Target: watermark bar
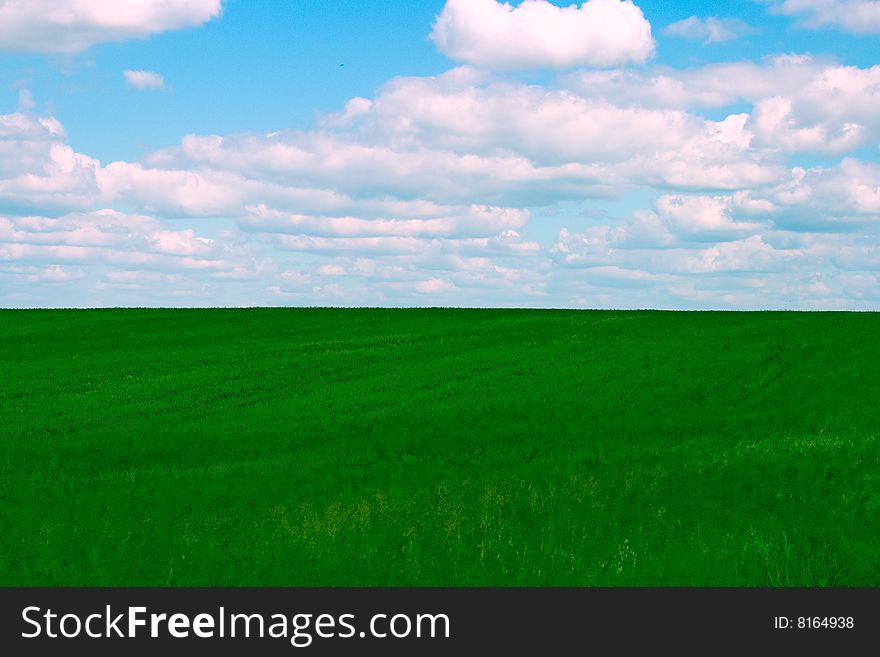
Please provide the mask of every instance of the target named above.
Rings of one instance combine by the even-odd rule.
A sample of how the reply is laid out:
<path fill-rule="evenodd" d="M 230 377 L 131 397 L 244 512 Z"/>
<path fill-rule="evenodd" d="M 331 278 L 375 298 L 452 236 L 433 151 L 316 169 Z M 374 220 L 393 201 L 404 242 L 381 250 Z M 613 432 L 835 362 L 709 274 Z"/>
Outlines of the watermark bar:
<path fill-rule="evenodd" d="M 195 654 L 240 654 L 252 650 L 254 655 L 324 654 L 445 655 L 482 650 L 568 654 L 573 646 L 587 654 L 600 647 L 624 654 L 648 646 L 674 648 L 678 654 L 699 653 L 718 647 L 768 650 L 825 649 L 844 654 L 878 645 L 880 634 L 880 589 L 350 589 L 122 589 L 0 589 L 0 650 L 5 654 L 64 654 L 71 649 L 93 655 L 118 655 L 129 649 L 167 656 Z"/>

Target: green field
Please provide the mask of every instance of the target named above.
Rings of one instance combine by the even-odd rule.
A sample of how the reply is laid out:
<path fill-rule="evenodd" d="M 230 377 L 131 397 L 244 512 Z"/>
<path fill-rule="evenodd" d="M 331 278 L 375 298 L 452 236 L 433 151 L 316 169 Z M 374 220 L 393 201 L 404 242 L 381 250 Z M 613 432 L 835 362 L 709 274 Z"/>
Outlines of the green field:
<path fill-rule="evenodd" d="M 0 311 L 0 585 L 310 585 L 880 586 L 880 314 L 588 312 L 573 311 L 248 309 L 193 310 Z"/>

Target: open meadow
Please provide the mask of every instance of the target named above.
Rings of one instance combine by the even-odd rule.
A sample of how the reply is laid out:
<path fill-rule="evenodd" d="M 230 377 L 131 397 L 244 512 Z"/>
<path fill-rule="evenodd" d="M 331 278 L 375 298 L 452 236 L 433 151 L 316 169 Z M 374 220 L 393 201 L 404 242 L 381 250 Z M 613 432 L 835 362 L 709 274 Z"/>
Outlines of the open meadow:
<path fill-rule="evenodd" d="M 484 310 L 217 309 L 189 310 L 0 311 L 0 585 L 524 586 L 880 586 L 880 314 L 812 313 L 711 313 Z"/>

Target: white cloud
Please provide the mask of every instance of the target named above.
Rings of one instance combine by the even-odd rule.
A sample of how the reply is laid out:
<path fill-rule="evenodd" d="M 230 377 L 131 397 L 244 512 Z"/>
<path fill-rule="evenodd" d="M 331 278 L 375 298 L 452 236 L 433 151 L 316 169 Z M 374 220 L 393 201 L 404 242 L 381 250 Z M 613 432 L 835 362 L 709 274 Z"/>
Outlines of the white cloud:
<path fill-rule="evenodd" d="M 739 101 L 754 102 L 774 96 L 793 96 L 834 63 L 800 55 L 771 56 L 760 63 L 744 61 L 716 63 L 692 68 L 673 68 L 660 66 L 642 70 L 582 71 L 566 75 L 565 84 L 585 97 L 603 99 L 616 104 L 633 104 L 647 108 L 658 107 L 681 109 L 698 108 L 721 108 Z"/>
<path fill-rule="evenodd" d="M 655 203 L 655 209 L 672 231 L 684 239 L 705 242 L 718 242 L 729 241 L 759 231 L 763 226 L 758 223 L 734 220 L 731 215 L 732 197 L 721 197 L 670 195 L 663 195 Z"/>
<path fill-rule="evenodd" d="M 414 289 L 418 292 L 424 294 L 439 294 L 449 292 L 455 289 L 455 285 L 450 281 L 439 278 L 434 278 L 417 283 Z"/>
<path fill-rule="evenodd" d="M 362 97 L 355 97 L 347 101 L 344 111 L 342 112 L 329 115 L 323 118 L 322 123 L 324 126 L 332 128 L 337 127 L 344 127 L 350 125 L 360 117 L 368 113 L 372 105 L 372 101 Z"/>
<path fill-rule="evenodd" d="M 0 267 L 0 277 L 3 273 L 10 274 L 13 279 L 20 283 L 61 284 L 81 279 L 87 275 L 82 268 L 63 267 L 59 265 L 39 266 L 13 266 Z"/>
<path fill-rule="evenodd" d="M 66 136 L 60 123 L 52 118 L 44 118 L 22 113 L 0 115 L 0 213 L 61 212 L 88 208 L 97 196 L 97 184 L 96 177 L 100 164 L 97 160 L 76 152 L 66 143 Z"/>
<path fill-rule="evenodd" d="M 701 19 L 695 16 L 690 17 L 673 23 L 664 28 L 663 32 L 672 36 L 701 41 L 705 44 L 734 40 L 751 33 L 751 29 L 749 25 L 738 19 L 709 17 L 705 19 Z"/>
<path fill-rule="evenodd" d="M 112 193 L 108 198 L 151 200 L 153 210 L 172 213 L 175 208 L 196 214 L 194 205 L 211 201 L 204 214 L 242 203 L 278 208 L 295 189 L 320 189 L 374 204 L 389 199 L 446 206 L 462 204 L 508 205 L 542 205 L 562 199 L 609 196 L 635 184 L 682 190 L 735 189 L 781 181 L 786 173 L 772 154 L 752 149 L 746 114 L 731 115 L 722 121 L 710 121 L 684 111 L 621 106 L 561 89 L 550 89 L 503 80 L 483 80 L 466 69 L 434 78 L 405 78 L 392 81 L 360 114 L 355 125 L 309 132 L 294 131 L 229 137 L 189 135 L 176 147 L 159 151 L 145 160 L 148 167 L 117 162 L 107 167 L 103 188 Z M 342 214 L 299 210 L 298 215 Z M 347 213 L 356 217 L 364 209 L 355 207 Z"/>
<path fill-rule="evenodd" d="M 253 291 L 241 293 L 239 288 L 259 286 L 262 279 L 272 279 L 276 265 L 259 255 L 250 247 L 231 240 L 204 237 L 192 228 L 175 226 L 148 216 L 127 214 L 111 210 L 100 210 L 95 212 L 73 213 L 54 218 L 37 216 L 10 217 L 0 215 L 0 304 L 8 306 L 179 305 L 219 305 L 239 298 L 241 303 L 253 298 Z"/>
<path fill-rule="evenodd" d="M 590 97 L 565 89 L 551 89 L 503 81 L 475 82 L 463 75 L 451 80 L 443 78 L 404 78 L 390 83 L 374 101 L 368 114 L 362 117 L 358 133 L 378 143 L 400 144 L 403 148 L 413 143 L 468 155 L 471 169 L 480 156 L 484 161 L 514 154 L 525 159 L 495 167 L 511 177 L 512 187 L 521 189 L 531 180 L 538 180 L 545 189 L 556 181 L 565 181 L 567 186 L 613 185 L 648 182 L 676 186 L 684 180 L 695 186 L 723 187 L 750 183 L 755 178 L 771 179 L 777 174 L 757 152 L 747 153 L 749 138 L 744 132 L 745 114 L 717 123 L 681 111 L 628 106 Z"/>
<path fill-rule="evenodd" d="M 390 137 L 402 145 L 408 141 L 461 153 L 491 154 L 502 149 L 521 154 L 540 164 L 619 160 L 643 150 L 668 149 L 699 130 L 704 121 L 678 112 L 619 106 L 587 98 L 563 89 L 552 89 L 500 80 L 481 84 L 463 76 L 452 80 L 432 78 L 401 78 L 387 85 L 373 103 L 369 113 L 361 120 L 362 132 L 380 139 Z"/>
<path fill-rule="evenodd" d="M 838 123 L 816 121 L 805 124 L 799 120 L 795 112 L 793 99 L 788 98 L 774 97 L 757 102 L 750 123 L 758 139 L 766 145 L 788 151 L 806 151 L 825 152 L 835 154 L 851 151 L 865 142 L 867 134 L 863 126 L 853 121 Z"/>
<path fill-rule="evenodd" d="M 478 206 L 460 209 L 460 214 L 426 219 L 406 218 L 367 218 L 347 216 L 337 217 L 322 217 L 288 213 L 269 209 L 264 204 L 250 209 L 249 214 L 239 222 L 245 229 L 262 232 L 333 237 L 393 236 L 402 237 L 448 238 L 465 237 L 490 237 L 504 231 L 522 227 L 528 222 L 529 212 L 524 210 Z"/>
<path fill-rule="evenodd" d="M 219 15 L 222 10 L 222 0 L 146 0 L 110 2 L 104 0 L 0 0 L 0 51 L 18 52 L 71 53 L 82 51 L 95 44 L 135 38 L 143 38 L 168 30 L 198 26 Z"/>
<path fill-rule="evenodd" d="M 614 233 L 591 231 L 577 233 L 561 230 L 550 252 L 557 262 L 566 267 L 576 268 L 617 267 L 622 269 L 644 271 L 653 274 L 690 276 L 708 274 L 771 272 L 781 271 L 795 260 L 805 257 L 805 252 L 798 249 L 775 248 L 760 235 L 754 235 L 737 240 L 723 242 L 695 249 L 679 246 L 663 249 L 630 249 L 614 245 L 606 240 Z"/>
<path fill-rule="evenodd" d="M 862 69 L 854 66 L 829 66 L 816 73 L 801 89 L 786 96 L 771 96 L 756 103 L 751 124 L 759 140 L 768 146 L 793 151 L 817 151 L 835 154 L 848 152 L 880 138 L 880 115 L 874 109 L 880 101 L 880 65 Z"/>
<path fill-rule="evenodd" d="M 132 88 L 140 90 L 165 90 L 165 81 L 163 76 L 157 73 L 143 70 L 125 70 L 123 73 L 127 83 Z"/>
<path fill-rule="evenodd" d="M 282 235 L 275 235 L 272 240 L 277 248 L 303 254 L 301 263 L 317 258 L 317 263 L 307 272 L 300 267 L 284 271 L 272 287 L 275 293 L 289 300 L 311 304 L 332 288 L 337 302 L 365 304 L 422 305 L 434 303 L 426 297 L 456 293 L 443 302 L 460 305 L 493 303 L 486 299 L 508 299 L 508 305 L 522 305 L 544 293 L 546 275 L 542 274 L 539 244 L 524 241 L 514 230 L 492 238 L 465 238 L 455 239 L 396 237 L 352 237 L 334 238 Z"/>
<path fill-rule="evenodd" d="M 147 212 L 175 216 L 221 216 L 242 211 L 248 199 L 248 191 L 253 185 L 232 174 L 220 172 L 205 172 L 176 169 L 163 170 L 146 168 L 139 164 L 119 161 L 111 163 L 98 171 L 97 178 L 103 201 L 109 203 L 120 200 L 138 207 Z"/>
<path fill-rule="evenodd" d="M 845 31 L 857 34 L 871 34 L 880 33 L 880 3 L 876 0 L 781 0 L 764 0 L 771 4 L 771 10 L 776 13 L 800 18 L 805 27 L 814 27 L 833 26 Z"/>
<path fill-rule="evenodd" d="M 787 260 L 798 257 L 801 253 L 784 250 L 779 250 L 766 243 L 762 236 L 755 235 L 742 240 L 722 243 L 690 254 L 684 254 L 674 266 L 678 271 L 689 274 L 723 273 L 732 272 L 765 272 L 778 271 L 784 267 Z"/>
<path fill-rule="evenodd" d="M 452 59 L 494 69 L 560 69 L 581 66 L 596 66 L 603 67 L 645 62 L 653 53 L 654 45 L 650 25 L 638 7 L 628 0 L 589 0 L 580 6 L 558 7 L 544 0 L 525 0 L 516 6 L 491 0 L 448 0 L 434 26 L 431 38 L 440 50 Z"/>
<path fill-rule="evenodd" d="M 321 276 L 343 276 L 348 275 L 346 271 L 341 265 L 335 264 L 325 264 L 317 267 L 316 273 Z"/>
<path fill-rule="evenodd" d="M 599 266 L 583 269 L 580 280 L 589 284 L 609 288 L 652 288 L 659 284 L 667 284 L 675 281 L 675 277 L 667 274 L 654 274 L 638 269 L 629 269 L 611 265 L 609 266 Z"/>
<path fill-rule="evenodd" d="M 481 232 L 521 226 L 529 217 L 525 211 L 457 204 L 454 197 L 473 194 L 464 177 L 476 174 L 476 163 L 487 179 L 492 175 L 494 160 L 459 158 L 439 151 L 432 163 L 429 151 L 414 154 L 326 139 L 313 143 L 314 153 L 293 144 L 267 143 L 254 136 L 243 141 L 223 140 L 188 138 L 181 147 L 158 154 L 154 161 L 166 167 L 146 167 L 138 163 L 114 162 L 98 170 L 97 175 L 103 203 L 125 202 L 152 213 L 178 217 L 244 216 L 244 224 L 255 227 L 270 222 L 288 229 L 303 217 L 351 218 L 386 221 L 385 229 L 409 225 L 400 221 L 443 220 L 420 224 L 424 230 L 443 232 L 454 225 Z M 291 162 L 285 152 L 298 150 L 303 157 Z M 495 186 L 512 187 L 511 181 L 497 180 Z M 445 158 L 445 176 L 437 176 Z M 374 155 L 374 167 L 369 169 L 369 154 Z M 254 167 L 246 166 L 253 159 Z"/>
<path fill-rule="evenodd" d="M 68 214 L 58 218 L 33 216 L 15 217 L 0 217 L 0 243 L 13 253 L 28 254 L 30 259 L 39 259 L 43 253 L 50 259 L 61 257 L 68 261 L 74 261 L 86 256 L 123 262 L 127 254 L 141 262 L 145 259 L 161 263 L 171 262 L 168 258 L 180 259 L 182 266 L 202 268 L 210 263 L 219 264 L 228 252 L 227 247 L 217 241 L 197 236 L 193 229 L 176 229 L 153 218 L 141 215 L 132 215 L 109 210 L 102 210 L 97 212 Z"/>
<path fill-rule="evenodd" d="M 851 158 L 844 158 L 838 165 L 830 168 L 818 167 L 807 169 L 797 167 L 792 170 L 790 179 L 782 184 L 749 192 L 743 191 L 734 197 L 744 213 L 769 218 L 778 226 L 792 230 L 837 229 L 844 232 L 870 224 L 880 227 L 880 165 Z"/>
<path fill-rule="evenodd" d="M 586 97 L 617 104 L 626 102 L 637 103 L 644 108 L 721 108 L 742 101 L 754 104 L 745 129 L 756 137 L 755 147 L 789 152 L 808 151 L 841 154 L 880 140 L 880 113 L 873 110 L 880 102 L 880 65 L 866 68 L 847 66 L 802 56 L 778 56 L 769 59 L 762 65 L 747 62 L 718 64 L 683 70 L 661 69 L 645 72 L 626 71 L 582 72 L 567 76 L 566 81 L 573 90 Z"/>
<path fill-rule="evenodd" d="M 574 235 L 564 228 L 551 250 L 555 257 L 565 264 L 583 266 L 618 265 L 624 262 L 637 267 L 640 259 L 646 261 L 656 261 L 659 253 L 679 251 L 685 253 L 712 243 L 718 247 L 727 242 L 736 242 L 766 233 L 770 223 L 765 217 L 763 221 L 750 221 L 739 216 L 739 202 L 736 196 L 693 196 L 667 193 L 654 201 L 654 211 L 637 210 L 628 220 L 616 225 L 592 226 Z"/>
<path fill-rule="evenodd" d="M 271 233 L 272 243 L 279 249 L 296 252 L 341 255 L 364 254 L 372 257 L 381 256 L 411 256 L 433 254 L 465 253 L 490 255 L 500 257 L 527 257 L 536 255 L 540 248 L 537 243 L 525 241 L 514 231 L 507 231 L 491 238 L 427 238 L 396 236 L 368 237 L 325 237 L 306 235 L 290 235 L 282 233 Z"/>
<path fill-rule="evenodd" d="M 757 63 L 720 64 L 684 70 L 582 71 L 539 85 L 464 66 L 435 77 L 393 79 L 371 99 L 355 98 L 312 130 L 282 130 L 266 134 L 192 135 L 137 162 L 101 163 L 71 149 L 59 121 L 23 112 L 0 116 L 0 303 L 28 304 L 27 290 L 54 289 L 62 302 L 101 300 L 147 304 L 215 302 L 374 305 L 557 305 L 687 307 L 866 307 L 880 299 L 858 288 L 880 272 L 880 171 L 878 164 L 849 157 L 821 167 L 793 168 L 788 153 L 815 148 L 829 155 L 844 154 L 880 136 L 880 120 L 875 116 L 880 68 L 857 68 L 801 56 L 783 56 Z M 643 196 L 643 207 L 622 221 L 610 210 L 587 217 L 567 210 L 555 217 L 525 209 L 625 195 Z M 558 227 L 566 216 L 578 218 L 549 247 L 542 221 Z M 751 105 L 709 120 L 691 108 L 722 108 L 734 102 Z"/>

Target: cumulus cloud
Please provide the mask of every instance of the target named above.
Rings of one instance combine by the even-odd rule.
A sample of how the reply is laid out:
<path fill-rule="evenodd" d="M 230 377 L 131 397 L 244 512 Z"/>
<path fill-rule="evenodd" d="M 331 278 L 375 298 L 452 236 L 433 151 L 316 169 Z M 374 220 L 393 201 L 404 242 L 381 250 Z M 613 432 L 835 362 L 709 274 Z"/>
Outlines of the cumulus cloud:
<path fill-rule="evenodd" d="M 822 73 L 826 69 L 838 66 L 834 62 L 803 55 L 774 55 L 761 62 L 740 61 L 719 63 L 690 68 L 653 67 L 641 70 L 621 69 L 606 71 L 581 71 L 565 75 L 565 83 L 567 87 L 587 97 L 604 99 L 617 104 L 632 104 L 644 107 L 659 107 L 681 109 L 697 109 L 720 108 L 742 101 L 751 103 L 774 96 L 792 96 Z"/>
<path fill-rule="evenodd" d="M 88 213 L 74 213 L 55 218 L 35 216 L 0 217 L 0 259 L 34 262 L 76 262 L 96 260 L 119 264 L 136 264 L 145 268 L 221 269 L 229 264 L 225 261 L 231 251 L 227 245 L 197 235 L 193 229 L 176 229 L 148 216 L 127 214 L 111 210 L 101 210 Z"/>
<path fill-rule="evenodd" d="M 880 137 L 876 111 L 880 67 L 860 68 L 804 56 L 780 56 L 756 63 L 738 62 L 677 70 L 663 68 L 567 73 L 542 86 L 465 65 L 438 76 L 394 78 L 371 98 L 356 98 L 312 129 L 231 135 L 192 135 L 137 162 L 101 162 L 73 150 L 59 121 L 22 112 L 0 116 L 0 303 L 28 305 L 27 289 L 57 290 L 61 301 L 100 299 L 126 303 L 179 303 L 215 305 L 222 302 L 357 305 L 549 305 L 699 307 L 868 307 L 878 299 L 858 289 L 880 272 L 880 170 L 876 164 L 850 153 Z M 538 208 L 591 198 L 591 204 L 635 193 L 644 199 L 643 207 L 621 221 L 611 212 L 547 215 Z M 843 158 L 818 167 L 795 167 L 788 154 L 808 150 Z M 541 221 L 558 225 L 573 218 L 552 244 L 538 241 Z"/>
<path fill-rule="evenodd" d="M 163 76 L 155 72 L 140 70 L 125 70 L 123 74 L 128 85 L 133 88 L 139 90 L 164 90 L 165 86 L 165 81 Z"/>
<path fill-rule="evenodd" d="M 106 203 L 121 201 L 135 206 L 146 212 L 174 216 L 221 216 L 242 211 L 254 185 L 232 174 L 220 172 L 205 172 L 176 169 L 166 169 L 162 170 L 145 167 L 141 164 L 118 161 L 109 164 L 98 171 L 97 177 L 101 198 Z"/>
<path fill-rule="evenodd" d="M 880 33 L 880 2 L 872 0 L 766 0 L 771 6 L 771 10 L 776 13 L 800 18 L 802 25 L 809 27 L 817 27 L 832 26 L 856 34 L 873 34 Z"/>
<path fill-rule="evenodd" d="M 451 291 L 455 289 L 454 284 L 450 281 L 439 278 L 434 278 L 417 283 L 415 287 L 416 291 L 423 294 L 438 294 Z"/>
<path fill-rule="evenodd" d="M 735 196 L 735 201 L 742 211 L 756 217 L 764 216 L 771 219 L 778 226 L 793 230 L 834 229 L 846 232 L 869 225 L 880 226 L 880 164 L 845 157 L 839 164 L 833 167 L 818 167 L 807 169 L 795 166 L 788 181 L 772 187 L 742 192 Z"/>
<path fill-rule="evenodd" d="M 736 220 L 731 215 L 732 197 L 720 197 L 672 195 L 665 195 L 656 200 L 655 209 L 672 231 L 686 240 L 709 242 L 720 242 L 732 240 L 742 236 L 755 233 L 763 227 L 760 223 Z"/>
<path fill-rule="evenodd" d="M 650 25 L 639 8 L 629 0 L 589 0 L 580 6 L 558 7 L 544 0 L 525 0 L 516 6 L 491 0 L 448 0 L 435 23 L 431 37 L 441 52 L 455 60 L 493 69 L 561 69 L 582 66 L 605 67 L 644 62 L 653 54 L 654 46 Z"/>
<path fill-rule="evenodd" d="M 408 140 L 461 153 L 493 154 L 502 149 L 522 154 L 539 164 L 620 160 L 637 152 L 669 149 L 699 131 L 705 123 L 702 119 L 676 112 L 617 105 L 588 98 L 565 89 L 550 89 L 503 80 L 488 82 L 460 75 L 448 78 L 401 78 L 387 85 L 361 120 L 361 133 L 389 136 L 399 143 Z"/>
<path fill-rule="evenodd" d="M 809 151 L 826 152 L 834 154 L 850 151 L 864 143 L 866 136 L 864 128 L 858 123 L 850 121 L 835 125 L 819 121 L 805 123 L 798 119 L 792 98 L 774 97 L 758 102 L 751 119 L 751 124 L 757 137 L 768 146 L 780 148 L 787 151 Z"/>
<path fill-rule="evenodd" d="M 412 256 L 431 253 L 436 254 L 461 253 L 480 254 L 504 257 L 519 257 L 536 255 L 540 248 L 537 243 L 523 240 L 519 234 L 514 231 L 507 231 L 491 238 L 426 238 L 399 236 L 360 237 L 324 237 L 305 234 L 291 235 L 280 233 L 271 233 L 273 244 L 282 250 L 326 254 L 364 254 L 372 256 Z"/>
<path fill-rule="evenodd" d="M 529 212 L 524 210 L 475 206 L 463 208 L 460 214 L 426 219 L 404 218 L 322 217 L 293 214 L 270 209 L 263 205 L 250 209 L 249 214 L 239 222 L 247 230 L 288 234 L 299 234 L 328 237 L 376 237 L 380 236 L 446 238 L 480 236 L 494 236 L 500 232 L 524 226 L 529 218 Z"/>
<path fill-rule="evenodd" d="M 623 71 L 601 72 L 582 72 L 566 77 L 569 86 L 583 96 L 613 103 L 638 102 L 643 108 L 722 108 L 738 102 L 747 102 L 754 105 L 743 128 L 756 138 L 752 146 L 789 152 L 806 151 L 842 154 L 880 140 L 880 114 L 872 110 L 880 101 L 880 66 L 866 67 L 847 66 L 806 56 L 775 56 L 760 64 L 745 62 L 718 64 L 683 70 L 661 69 L 645 72 Z"/>
<path fill-rule="evenodd" d="M 97 173 L 101 165 L 97 160 L 74 151 L 66 142 L 66 135 L 60 123 L 52 118 L 39 117 L 26 113 L 0 115 L 0 213 L 26 213 L 34 211 L 59 212 L 88 208 L 97 196 Z"/>
<path fill-rule="evenodd" d="M 136 2 L 110 2 L 100 0 L 0 0 L 0 51 L 16 52 L 72 53 L 84 50 L 95 44 L 135 38 L 144 38 L 163 31 L 198 26 L 219 15 L 222 10 L 222 0 L 140 0 Z"/>
<path fill-rule="evenodd" d="M 880 100 L 880 65 L 864 69 L 852 66 L 825 67 L 798 91 L 789 96 L 773 96 L 756 103 L 751 124 L 759 140 L 770 147 L 776 147 L 791 151 L 816 151 L 834 154 L 846 153 L 880 138 L 880 115 L 872 110 Z"/>
<path fill-rule="evenodd" d="M 736 19 L 709 17 L 705 19 L 701 19 L 696 16 L 691 17 L 673 23 L 664 28 L 663 32 L 672 36 L 701 41 L 705 44 L 720 42 L 731 41 L 751 33 L 751 27 L 743 21 Z"/>
<path fill-rule="evenodd" d="M 762 235 L 754 235 L 735 240 L 694 248 L 679 246 L 663 249 L 646 250 L 639 248 L 629 248 L 609 240 L 613 233 L 588 230 L 581 233 L 572 233 L 565 228 L 559 234 L 550 252 L 558 263 L 568 268 L 589 269 L 604 267 L 607 275 L 610 267 L 616 267 L 618 271 L 641 271 L 657 275 L 676 275 L 685 276 L 715 274 L 773 272 L 782 270 L 790 265 L 792 261 L 806 257 L 803 250 L 788 248 L 777 248 L 767 242 Z"/>
<path fill-rule="evenodd" d="M 640 307 L 639 299 L 650 307 L 739 308 L 874 308 L 880 296 L 861 286 L 873 281 L 880 268 L 880 168 L 876 163 L 846 158 L 834 167 L 793 168 L 788 182 L 769 187 L 717 196 L 669 194 L 657 198 L 652 211 L 638 210 L 628 220 L 612 225 L 592 226 L 578 231 L 563 229 L 549 250 L 557 269 L 553 286 L 590 307 L 615 307 L 613 289 L 627 288 L 628 307 Z M 643 292 L 653 288 L 653 298 Z"/>
<path fill-rule="evenodd" d="M 105 209 L 90 212 L 72 213 L 56 217 L 32 216 L 0 216 L 0 304 L 25 306 L 158 305 L 178 304 L 223 305 L 233 298 L 241 281 L 256 281 L 273 275 L 277 267 L 250 247 L 228 239 L 207 238 L 194 228 L 178 226 L 147 216 Z"/>
<path fill-rule="evenodd" d="M 269 208 L 278 208 L 295 189 L 321 189 L 374 205 L 389 199 L 438 205 L 479 204 L 500 207 L 548 204 L 560 199 L 610 196 L 636 184 L 678 190 L 735 189 L 781 181 L 787 172 L 770 153 L 752 149 L 747 114 L 735 114 L 716 122 L 679 110 L 623 106 L 565 89 L 549 89 L 507 80 L 484 79 L 470 71 L 457 70 L 434 78 L 402 78 L 389 83 L 361 112 L 355 124 L 309 132 L 291 131 L 257 135 L 186 137 L 178 146 L 153 153 L 144 164 L 113 163 L 106 168 L 102 189 L 115 190 L 109 198 L 151 201 L 155 211 L 159 200 L 170 211 L 182 209 L 194 213 L 200 203 L 207 214 L 260 197 Z M 296 214 L 340 214 L 300 211 Z"/>
<path fill-rule="evenodd" d="M 318 259 L 318 264 L 309 269 L 290 269 L 281 273 L 271 291 L 286 302 L 314 304 L 316 299 L 324 299 L 334 303 L 413 305 L 433 305 L 438 296 L 443 297 L 443 305 L 540 305 L 539 299 L 545 294 L 547 282 L 538 244 L 526 242 L 513 230 L 493 238 L 463 238 L 459 239 L 396 237 L 321 237 L 282 235 L 272 236 L 276 248 Z"/>

